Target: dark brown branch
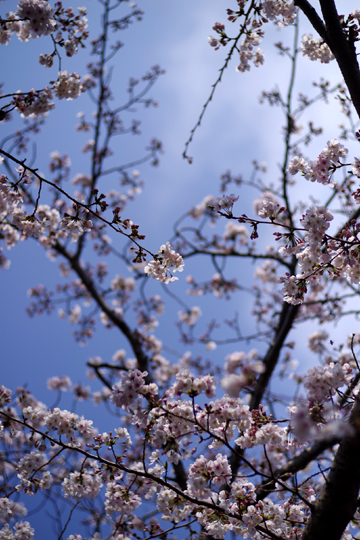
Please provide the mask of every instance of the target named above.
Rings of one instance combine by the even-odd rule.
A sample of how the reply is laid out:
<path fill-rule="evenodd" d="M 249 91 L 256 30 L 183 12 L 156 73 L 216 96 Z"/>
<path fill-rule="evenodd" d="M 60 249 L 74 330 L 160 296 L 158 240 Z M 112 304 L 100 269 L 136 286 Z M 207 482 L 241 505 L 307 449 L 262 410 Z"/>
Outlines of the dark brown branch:
<path fill-rule="evenodd" d="M 97 289 L 93 281 L 79 263 L 59 242 L 56 242 L 55 247 L 56 251 L 66 258 L 74 271 L 78 276 L 85 287 L 98 306 L 106 315 L 113 324 L 122 332 L 129 342 L 136 357 L 138 364 L 138 368 L 142 371 L 146 371 L 149 373 L 149 364 L 147 355 L 143 352 L 140 336 L 137 330 L 132 331 L 125 321 L 118 316 L 115 311 L 111 309 Z M 146 379 L 147 384 L 151 382 L 151 378 L 149 374 Z"/>
<path fill-rule="evenodd" d="M 320 0 L 321 9 L 324 20 L 324 23 L 315 10 L 307 0 L 295 0 L 295 4 L 301 9 L 318 34 L 327 44 L 335 57 L 337 63 L 343 76 L 346 85 L 348 89 L 354 106 L 360 119 L 360 72 L 354 43 L 348 40 L 342 29 L 338 13 L 337 12 L 334 0 Z"/>
<path fill-rule="evenodd" d="M 92 369 L 93 369 L 95 373 L 97 378 L 110 390 L 112 390 L 112 386 L 106 378 L 102 375 L 100 367 L 92 364 L 91 362 L 87 362 L 87 366 Z"/>
<path fill-rule="evenodd" d="M 314 444 L 289 461 L 286 465 L 274 471 L 274 479 L 263 483 L 256 489 L 257 500 L 263 499 L 269 495 L 269 493 L 275 490 L 275 485 L 277 481 L 285 478 L 302 470 L 321 455 L 326 450 L 339 443 L 340 439 L 335 437 L 330 440 L 323 441 L 319 441 Z"/>
<path fill-rule="evenodd" d="M 104 312 L 114 324 L 114 325 L 118 327 L 128 340 L 136 357 L 140 371 L 146 371 L 149 373 L 145 379 L 147 383 L 151 382 L 152 378 L 149 372 L 150 370 L 149 366 L 148 357 L 143 350 L 141 341 L 140 336 L 137 330 L 132 331 L 128 325 L 119 317 L 116 314 L 104 301 L 95 289 L 97 295 L 101 300 L 101 308 Z M 88 289 L 88 284 L 81 278 L 84 284 Z M 93 282 L 89 283 L 90 287 Z"/>
<path fill-rule="evenodd" d="M 360 119 L 360 72 L 354 42 L 349 41 L 343 31 L 334 1 L 332 0 L 320 0 L 321 8 L 326 27 L 327 42 L 336 59 L 351 97 L 354 106 Z"/>
<path fill-rule="evenodd" d="M 180 460 L 177 464 L 173 462 L 173 467 L 175 475 L 175 480 L 176 482 L 183 491 L 187 489 L 187 475 L 183 464 Z"/>
<path fill-rule="evenodd" d="M 357 501 L 360 485 L 360 400 L 356 399 L 349 423 L 354 427 L 354 434 L 343 439 L 337 452 L 330 471 L 310 518 L 305 528 L 302 540 L 318 540 L 322 538 L 329 540 L 340 540 L 345 529 L 355 513 L 357 506 Z"/>
<path fill-rule="evenodd" d="M 293 305 L 283 302 L 282 310 L 274 339 L 263 361 L 265 366 L 265 370 L 258 378 L 250 403 L 250 409 L 257 409 L 268 386 L 270 379 L 277 364 L 279 356 L 285 341 L 293 325 L 296 316 L 299 310 L 299 305 Z"/>
<path fill-rule="evenodd" d="M 284 302 L 277 327 L 274 339 L 263 361 L 265 365 L 265 370 L 258 379 L 254 390 L 252 396 L 250 404 L 250 410 L 258 408 L 264 393 L 269 383 L 270 379 L 277 364 L 284 342 L 288 335 L 292 327 L 294 321 L 299 309 L 300 305 L 291 305 Z M 229 461 L 234 479 L 235 478 L 241 462 L 244 451 L 236 445 L 233 452 L 230 456 Z"/>
<path fill-rule="evenodd" d="M 140 371 L 147 371 L 148 373 L 145 380 L 147 384 L 151 383 L 153 379 L 150 373 L 149 364 L 149 359 L 143 350 L 140 336 L 137 330 L 132 331 L 128 325 L 110 308 L 96 288 L 94 283 L 81 266 L 76 258 L 72 257 L 58 241 L 55 246 L 55 249 L 68 260 L 72 268 L 81 280 L 89 293 L 99 307 L 106 315 L 109 319 L 125 336 L 129 342 L 136 357 Z M 180 461 L 177 465 L 173 464 L 175 479 L 182 490 L 186 489 L 187 476 L 183 465 Z M 101 377 L 99 377 L 108 388 L 109 384 Z M 97 371 L 98 377 L 100 375 Z M 94 366 L 90 366 L 94 369 Z"/>
<path fill-rule="evenodd" d="M 305 15 L 316 31 L 323 40 L 327 42 L 326 29 L 324 23 L 312 5 L 306 0 L 295 0 L 294 3 Z"/>

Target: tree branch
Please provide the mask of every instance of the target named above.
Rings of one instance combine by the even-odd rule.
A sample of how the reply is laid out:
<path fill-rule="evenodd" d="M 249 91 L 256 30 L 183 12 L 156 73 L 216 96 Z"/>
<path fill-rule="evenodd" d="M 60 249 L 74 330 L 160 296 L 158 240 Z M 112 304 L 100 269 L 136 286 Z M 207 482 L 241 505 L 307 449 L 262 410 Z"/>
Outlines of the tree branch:
<path fill-rule="evenodd" d="M 140 371 L 147 371 L 148 373 L 145 379 L 147 384 L 151 383 L 153 379 L 150 373 L 149 362 L 148 356 L 144 353 L 139 333 L 131 330 L 129 326 L 110 308 L 96 288 L 94 283 L 81 266 L 76 258 L 72 257 L 58 241 L 54 248 L 67 259 L 76 273 L 79 277 L 91 296 L 100 308 L 117 328 L 123 333 L 128 340 L 136 357 Z M 173 464 L 175 479 L 182 490 L 185 490 L 187 485 L 187 476 L 182 461 L 177 464 Z M 109 386 L 104 379 L 100 377 L 103 383 L 108 387 Z M 97 371 L 97 376 L 101 375 Z"/>
<path fill-rule="evenodd" d="M 313 27 L 323 40 L 327 42 L 326 29 L 324 23 L 312 5 L 306 0 L 295 0 L 294 3 L 306 16 Z"/>
<path fill-rule="evenodd" d="M 310 518 L 305 528 L 302 540 L 318 540 L 322 538 L 329 540 L 340 540 L 345 529 L 355 513 L 357 506 L 357 501 L 360 485 L 360 401 L 357 397 L 350 419 L 350 423 L 354 428 L 355 434 L 344 437 L 337 452 L 330 471 Z"/>
<path fill-rule="evenodd" d="M 341 26 L 335 4 L 333 0 L 320 0 L 321 8 L 326 26 L 327 34 L 327 42 L 335 57 L 340 69 L 358 115 L 360 119 L 360 73 L 354 43 L 349 41 L 345 35 Z"/>
<path fill-rule="evenodd" d="M 360 119 L 360 72 L 354 43 L 348 40 L 342 28 L 334 0 L 320 0 L 320 4 L 324 21 L 324 23 L 315 10 L 307 0 L 295 0 L 295 4 L 301 9 L 318 34 L 327 44 L 334 55 L 350 94 L 354 106 Z"/>
<path fill-rule="evenodd" d="M 281 312 L 274 339 L 263 361 L 265 365 L 265 371 L 259 377 L 252 395 L 250 403 L 250 409 L 257 409 L 260 403 L 275 368 L 285 340 L 291 329 L 296 316 L 299 310 L 300 305 L 291 305 L 285 302 L 283 302 L 282 312 Z M 244 451 L 240 447 L 236 445 L 232 454 L 229 459 L 233 477 L 235 478 L 241 462 Z"/>
<path fill-rule="evenodd" d="M 257 409 L 262 399 L 264 393 L 267 388 L 270 379 L 276 366 L 279 356 L 285 341 L 291 329 L 296 316 L 299 310 L 300 305 L 292 305 L 283 301 L 283 305 L 279 321 L 274 339 L 263 361 L 265 366 L 265 370 L 259 377 L 252 395 L 250 403 L 250 409 Z"/>
<path fill-rule="evenodd" d="M 268 496 L 270 492 L 274 491 L 276 488 L 275 486 L 278 479 L 284 479 L 283 477 L 290 474 L 294 474 L 297 472 L 302 470 L 310 464 L 314 460 L 320 456 L 324 451 L 339 443 L 340 439 L 338 437 L 334 437 L 330 440 L 318 441 L 309 448 L 307 448 L 302 452 L 291 460 L 284 466 L 274 471 L 274 479 L 263 483 L 256 489 L 257 500 L 261 500 Z"/>

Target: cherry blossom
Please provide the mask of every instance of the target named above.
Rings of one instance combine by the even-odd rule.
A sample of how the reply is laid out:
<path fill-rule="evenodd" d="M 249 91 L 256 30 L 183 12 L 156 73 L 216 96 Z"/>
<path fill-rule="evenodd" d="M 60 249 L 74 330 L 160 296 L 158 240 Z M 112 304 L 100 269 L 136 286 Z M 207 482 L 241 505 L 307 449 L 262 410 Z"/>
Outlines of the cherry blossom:
<path fill-rule="evenodd" d="M 75 73 L 71 73 L 69 76 L 67 70 L 59 73 L 58 80 L 54 84 L 54 92 L 56 97 L 61 100 L 62 99 L 71 100 L 76 98 L 80 96 L 83 88 L 81 83 L 80 76 Z"/>
<path fill-rule="evenodd" d="M 173 276 L 171 272 L 175 272 L 177 271 L 182 272 L 184 268 L 183 258 L 179 254 L 172 250 L 169 241 L 166 245 L 162 245 L 159 249 L 156 259 L 150 262 L 145 266 L 144 271 L 146 274 L 163 283 L 169 283 L 179 279 Z"/>
<path fill-rule="evenodd" d="M 233 205 L 239 198 L 239 196 L 234 196 L 236 195 L 232 194 L 228 196 L 225 195 L 217 199 L 215 199 L 209 204 L 207 205 L 215 212 L 222 212 L 226 213 L 230 215 L 232 214 L 232 209 Z"/>
<path fill-rule="evenodd" d="M 327 44 L 315 38 L 311 35 L 308 34 L 303 36 L 301 46 L 302 52 L 305 57 L 313 61 L 318 61 L 322 63 L 328 63 L 335 58 L 327 45 Z"/>
<path fill-rule="evenodd" d="M 55 30 L 55 26 L 56 24 L 53 18 L 53 12 L 50 5 L 46 2 L 42 0 L 20 0 L 18 4 L 18 8 L 15 15 L 22 19 L 29 21 L 32 37 L 37 37 L 44 35 L 52 34 Z"/>

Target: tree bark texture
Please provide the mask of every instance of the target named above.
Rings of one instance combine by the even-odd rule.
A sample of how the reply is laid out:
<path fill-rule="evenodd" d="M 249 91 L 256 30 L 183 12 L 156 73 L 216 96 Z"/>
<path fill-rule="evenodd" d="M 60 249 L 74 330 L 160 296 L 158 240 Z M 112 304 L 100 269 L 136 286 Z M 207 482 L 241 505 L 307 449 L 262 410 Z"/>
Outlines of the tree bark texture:
<path fill-rule="evenodd" d="M 360 485 L 360 399 L 357 398 L 351 415 L 350 422 L 354 428 L 353 435 L 344 437 L 340 444 L 331 468 L 319 497 L 318 498 L 301 540 L 340 540 L 343 533 L 355 513 Z"/>

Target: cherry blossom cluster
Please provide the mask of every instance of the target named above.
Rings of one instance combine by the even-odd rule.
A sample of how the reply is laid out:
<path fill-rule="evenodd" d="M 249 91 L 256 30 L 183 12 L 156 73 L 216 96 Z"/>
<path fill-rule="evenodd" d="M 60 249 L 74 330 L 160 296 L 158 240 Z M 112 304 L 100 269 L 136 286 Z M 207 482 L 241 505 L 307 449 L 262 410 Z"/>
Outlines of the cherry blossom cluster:
<path fill-rule="evenodd" d="M 87 219 L 81 219 L 78 215 L 72 216 L 65 213 L 64 217 L 61 221 L 59 225 L 69 233 L 71 237 L 71 242 L 76 242 L 83 233 L 91 231 L 93 224 L 91 220 Z"/>
<path fill-rule="evenodd" d="M 219 453 L 216 456 L 216 460 L 208 460 L 203 456 L 202 456 L 195 460 L 193 464 L 190 464 L 188 478 L 188 492 L 192 497 L 207 500 L 211 499 L 212 492 L 211 485 L 220 487 L 225 484 L 229 484 L 232 476 L 231 469 L 227 457 Z"/>
<path fill-rule="evenodd" d="M 249 234 L 247 228 L 243 225 L 238 224 L 233 222 L 229 222 L 226 226 L 223 236 L 226 241 L 239 242 L 242 246 L 247 244 Z"/>
<path fill-rule="evenodd" d="M 46 116 L 49 112 L 55 108 L 55 104 L 52 100 L 54 96 L 60 99 L 72 100 L 78 97 L 85 91 L 87 86 L 85 79 L 82 83 L 80 76 L 75 73 L 68 75 L 67 71 L 59 72 L 59 76 L 57 81 L 51 81 L 52 87 L 45 86 L 44 90 L 38 91 L 32 90 L 26 93 L 16 93 L 13 98 L 12 102 L 12 106 L 18 109 L 22 116 L 26 118 L 38 118 Z"/>
<path fill-rule="evenodd" d="M 189 370 L 183 370 L 176 374 L 176 381 L 172 386 L 166 393 L 166 395 L 171 397 L 178 396 L 182 394 L 186 394 L 194 396 L 204 393 L 208 398 L 215 396 L 215 391 L 216 383 L 214 377 L 208 375 L 195 378 L 192 376 Z"/>
<path fill-rule="evenodd" d="M 141 498 L 121 482 L 122 478 L 122 475 L 118 475 L 113 481 L 108 482 L 105 495 L 106 498 L 105 507 L 106 514 L 110 516 L 115 512 L 115 513 L 127 516 L 131 515 L 142 503 Z"/>
<path fill-rule="evenodd" d="M 84 470 L 77 472 L 70 473 L 69 477 L 65 478 L 62 483 L 62 487 L 65 498 L 72 498 L 78 501 L 84 498 L 94 499 L 98 494 L 103 484 L 101 476 L 93 473 L 95 472 L 91 470 Z"/>
<path fill-rule="evenodd" d="M 260 5 L 253 7 L 254 12 L 251 10 L 246 13 L 246 18 L 242 24 L 239 36 L 245 35 L 240 45 L 237 49 L 240 55 L 240 62 L 236 68 L 236 71 L 241 72 L 250 71 L 250 61 L 257 67 L 264 63 L 264 53 L 260 48 L 254 49 L 260 43 L 261 39 L 264 35 L 263 25 L 271 21 L 281 27 L 285 27 L 295 23 L 296 15 L 296 7 L 294 1 L 274 0 L 263 0 Z M 305 57 L 327 63 L 334 58 L 329 48 L 325 43 L 318 40 L 309 35 L 305 35 L 302 41 L 302 52 Z M 230 38 L 226 33 L 224 24 L 218 22 L 212 27 L 218 36 L 208 36 L 210 46 L 217 50 L 222 46 L 228 45 L 235 38 Z M 228 20 L 233 23 L 245 15 L 245 1 L 238 1 L 239 7 L 238 11 L 227 9 Z"/>
<path fill-rule="evenodd" d="M 13 33 L 16 33 L 18 37 L 21 41 L 28 41 L 32 38 L 37 38 L 41 36 L 46 36 L 55 33 L 55 42 L 66 50 L 68 57 L 77 52 L 77 44 L 87 37 L 86 29 L 87 27 L 86 8 L 82 7 L 78 8 L 79 15 L 75 15 L 73 9 L 68 7 L 64 9 L 61 2 L 57 2 L 55 9 L 52 9 L 49 3 L 45 0 L 20 0 L 15 13 L 9 12 L 2 24 L 0 36 L 0 43 L 7 45 Z M 54 54 L 49 55 L 40 55 L 40 63 L 48 67 L 52 66 Z M 64 31 L 68 32 L 68 39 L 64 40 L 62 33 Z"/>
<path fill-rule="evenodd" d="M 15 16 L 25 22 L 26 27 L 30 33 L 31 37 L 38 37 L 42 35 L 47 35 L 52 34 L 55 30 L 56 23 L 53 17 L 53 11 L 50 5 L 46 2 L 42 0 L 20 0 L 17 11 L 15 12 Z M 22 29 L 22 34 L 25 32 Z"/>
<path fill-rule="evenodd" d="M 189 502 L 184 498 L 175 493 L 171 488 L 166 487 L 161 489 L 157 496 L 156 503 L 158 511 L 162 513 L 162 519 L 165 521 L 169 521 L 173 523 L 178 523 L 186 519 L 191 513 L 194 509 L 195 505 Z"/>
<path fill-rule="evenodd" d="M 32 495 L 39 486 L 41 490 L 46 490 L 52 485 L 52 476 L 50 472 L 44 469 L 48 461 L 46 456 L 43 452 L 33 451 L 30 453 L 23 457 L 17 464 L 17 476 L 21 483 L 16 486 L 17 491 L 24 491 L 25 494 Z M 41 477 L 34 479 L 36 473 L 41 470 L 42 472 Z"/>
<path fill-rule="evenodd" d="M 61 100 L 62 99 L 71 100 L 76 98 L 80 96 L 83 90 L 83 86 L 81 82 L 81 78 L 78 74 L 74 73 L 68 74 L 67 70 L 59 73 L 58 80 L 54 84 L 54 91 L 57 98 Z"/>
<path fill-rule="evenodd" d="M 194 207 L 189 210 L 189 214 L 195 219 L 199 219 L 204 215 L 207 213 L 209 214 L 212 207 L 212 202 L 216 199 L 215 197 L 211 195 L 207 195 L 198 205 Z M 215 216 L 217 215 L 215 214 L 211 214 Z"/>
<path fill-rule="evenodd" d="M 127 372 L 123 372 L 121 379 L 118 383 L 113 386 L 111 396 L 111 400 L 117 407 L 121 407 L 128 411 L 129 407 L 149 388 L 145 384 L 145 377 L 149 374 L 146 372 L 141 372 L 138 370 L 134 370 Z M 151 384 L 149 389 L 153 394 L 157 394 L 157 387 L 155 384 Z"/>
<path fill-rule="evenodd" d="M 256 267 L 254 274 L 255 278 L 259 279 L 263 283 L 278 283 L 277 269 L 276 264 L 272 261 L 265 261 L 261 266 Z"/>
<path fill-rule="evenodd" d="M 232 216 L 232 209 L 234 204 L 240 197 L 233 194 L 229 195 L 230 196 L 224 195 L 219 198 L 211 199 L 207 206 L 215 212 L 221 212 L 227 215 Z"/>
<path fill-rule="evenodd" d="M 0 531 L 0 538 L 8 540 L 32 540 L 34 537 L 34 529 L 30 525 L 29 521 L 21 522 L 14 523 L 13 530 L 7 523 Z"/>
<path fill-rule="evenodd" d="M 287 429 L 275 424 L 270 421 L 265 420 L 266 423 L 261 423 L 255 422 L 253 417 L 253 422 L 249 429 L 245 430 L 241 436 L 236 439 L 236 444 L 241 448 L 251 448 L 257 446 L 262 446 L 266 445 L 273 446 L 279 449 L 282 448 L 287 450 L 289 445 L 287 435 Z"/>
<path fill-rule="evenodd" d="M 316 366 L 308 370 L 306 377 L 304 379 L 304 386 L 307 390 L 308 388 L 307 397 L 310 401 L 321 404 L 335 394 L 336 389 L 348 384 L 352 378 L 353 374 L 353 370 L 349 364 L 342 365 L 339 363 L 332 362 L 324 366 Z"/>
<path fill-rule="evenodd" d="M 318 353 L 322 353 L 325 349 L 324 341 L 328 340 L 329 336 L 328 332 L 324 330 L 320 331 L 317 331 L 312 333 L 308 338 L 308 346 L 311 351 Z"/>
<path fill-rule="evenodd" d="M 329 227 L 329 223 L 333 218 L 331 212 L 323 207 L 314 207 L 309 208 L 300 221 L 306 231 L 305 242 L 300 242 L 294 247 L 280 248 L 281 253 L 295 254 L 298 260 L 301 272 L 295 276 L 288 275 L 278 279 L 283 285 L 284 300 L 293 304 L 303 303 L 304 294 L 307 290 L 307 284 L 317 287 L 321 276 L 326 268 L 331 276 L 340 276 L 346 279 L 352 284 L 358 284 L 360 280 L 359 241 L 358 237 L 352 235 L 350 231 L 344 231 L 345 244 L 342 240 L 329 242 L 326 250 L 321 249 L 326 241 L 326 232 Z"/>
<path fill-rule="evenodd" d="M 45 412 L 39 407 L 34 408 L 30 406 L 23 409 L 23 416 L 32 424 L 39 425 L 41 419 L 41 424 L 47 427 L 51 431 L 56 431 L 58 435 L 63 435 L 68 438 L 71 439 L 78 436 L 78 434 L 86 440 L 91 440 L 97 431 L 92 426 L 92 421 L 86 420 L 82 417 L 80 418 L 77 414 L 57 408 L 49 412 Z"/>
<path fill-rule="evenodd" d="M 76 241 L 80 235 L 91 230 L 92 226 L 91 220 L 85 220 L 78 217 L 65 215 L 62 221 L 59 212 L 56 208 L 51 209 L 48 205 L 39 205 L 35 214 L 29 215 L 25 214 L 25 209 L 21 204 L 23 199 L 19 191 L 12 189 L 4 174 L 0 181 L 0 196 L 1 204 L 3 209 L 2 213 L 7 219 L 9 224 L 4 224 L 1 228 L 6 231 L 6 244 L 9 250 L 14 245 L 20 237 L 17 231 L 21 231 L 21 238 L 25 239 L 31 236 L 37 238 L 41 238 L 42 244 L 46 247 L 50 248 L 56 236 L 62 237 L 71 236 L 73 241 Z"/>
<path fill-rule="evenodd" d="M 334 396 L 337 394 L 342 395 L 341 388 L 350 384 L 353 380 L 354 370 L 348 361 L 352 362 L 352 355 L 346 352 L 338 357 L 336 362 L 331 361 L 330 356 L 324 366 L 316 366 L 308 370 L 303 379 L 304 388 L 308 389 L 307 396 L 308 402 L 300 400 L 288 407 L 291 416 L 290 431 L 297 439 L 301 443 L 315 439 L 325 440 L 332 437 L 341 437 L 353 434 L 353 428 L 347 421 L 345 408 L 343 412 L 336 402 Z M 315 332 L 312 336 L 312 342 L 323 340 L 325 336 Z M 319 347 L 315 346 L 317 352 Z"/>
<path fill-rule="evenodd" d="M 259 198 L 256 198 L 253 202 L 253 208 L 256 214 L 257 214 L 262 217 L 268 217 L 266 209 L 263 208 L 265 199 L 270 202 L 266 204 L 268 204 L 272 203 L 274 209 L 279 208 L 280 208 L 280 204 L 277 198 L 272 192 L 268 191 L 264 191 Z"/>
<path fill-rule="evenodd" d="M 59 48 L 64 47 L 67 56 L 73 56 L 78 50 L 78 45 L 83 43 L 88 37 L 86 12 L 86 8 L 78 8 L 79 15 L 75 15 L 74 10 L 68 7 L 64 9 L 61 2 L 57 2 L 54 10 L 46 0 L 19 0 L 17 12 L 9 12 L 2 21 L 0 32 L 0 44 L 8 44 L 12 34 L 16 33 L 20 41 L 28 41 L 32 38 L 51 35 L 55 49 L 51 54 L 40 54 L 39 63 L 50 68 L 53 64 L 54 59 L 59 53 Z M 57 81 L 41 90 L 31 90 L 27 92 L 17 92 L 12 94 L 13 100 L 1 109 L 5 115 L 15 108 L 25 117 L 38 118 L 44 116 L 56 106 L 52 100 L 54 95 L 60 99 L 64 98 L 68 100 L 76 98 L 89 86 L 89 82 L 85 80 L 81 83 L 80 76 L 75 73 L 68 75 L 66 71 L 59 71 L 59 76 Z M 62 35 L 67 32 L 67 39 Z"/>
<path fill-rule="evenodd" d="M 263 33 L 259 28 L 254 31 L 247 34 L 246 35 L 241 44 L 239 50 L 240 58 L 240 62 L 236 68 L 236 71 L 241 72 L 250 71 L 250 62 L 252 62 L 256 68 L 264 63 L 264 53 L 259 47 L 254 50 L 254 46 L 255 47 L 260 44 Z"/>
<path fill-rule="evenodd" d="M 2 174 L 0 177 L 0 188 L 1 204 L 0 208 L 2 212 L 6 211 L 8 206 L 15 207 L 23 202 L 23 199 L 20 193 L 17 185 L 13 185 L 8 179 L 6 175 Z M 26 178 L 25 182 L 29 182 Z"/>
<path fill-rule="evenodd" d="M 360 275 L 359 244 L 359 240 L 357 237 L 354 241 L 354 245 L 347 250 L 339 249 L 338 254 L 334 260 L 335 272 L 335 276 L 337 272 L 337 274 L 343 277 L 349 281 L 353 285 L 357 285 L 360 281 Z"/>
<path fill-rule="evenodd" d="M 36 91 L 33 89 L 25 95 L 18 94 L 20 95 L 13 97 L 13 102 L 24 118 L 36 118 L 46 116 L 49 112 L 55 108 L 55 103 L 52 101 L 53 97 L 53 89 L 46 87 L 41 91 Z"/>
<path fill-rule="evenodd" d="M 178 279 L 171 274 L 177 271 L 182 272 L 184 268 L 183 258 L 171 248 L 169 241 L 166 245 L 162 245 L 159 249 L 158 254 L 155 259 L 151 261 L 145 266 L 144 271 L 146 274 L 159 281 L 167 284 Z"/>
<path fill-rule="evenodd" d="M 299 535 L 307 519 L 306 502 L 291 499 L 276 503 L 269 499 L 258 500 L 255 487 L 246 476 L 239 474 L 234 479 L 228 458 L 225 453 L 214 453 L 210 459 L 201 454 L 189 466 L 186 488 L 181 494 L 171 483 L 164 481 L 164 467 L 160 463 L 160 456 L 165 454 L 167 462 L 177 464 L 182 459 L 190 458 L 197 446 L 194 436 L 201 442 L 206 435 L 208 448 L 217 451 L 233 440 L 242 449 L 266 447 L 267 460 L 278 460 L 284 450 L 291 452 L 292 446 L 288 439 L 287 428 L 274 423 L 262 406 L 252 411 L 240 398 L 226 395 L 202 406 L 194 402 L 195 397 L 204 394 L 209 398 L 215 397 L 215 379 L 207 375 L 196 378 L 187 370 L 181 371 L 162 399 L 156 399 L 157 389 L 155 384 L 145 385 L 146 374 L 136 369 L 122 374 L 121 382 L 114 386 L 110 397 L 112 402 L 130 413 L 129 417 L 147 432 L 146 440 L 151 448 L 150 466 L 145 470 L 142 462 L 133 462 L 130 453 L 126 479 L 121 469 L 122 461 L 118 458 L 118 472 L 110 474 L 96 459 L 76 470 L 64 471 L 60 486 L 65 497 L 77 501 L 96 498 L 105 483 L 105 513 L 110 517 L 115 514 L 125 518 L 132 515 L 144 500 L 153 499 L 163 520 L 178 523 L 185 521 L 191 513 L 208 533 L 221 540 L 229 532 L 257 538 L 259 526 L 290 539 L 296 526 Z M 84 447 L 84 443 L 100 452 L 102 447 L 114 448 L 121 442 L 129 449 L 134 448 L 128 430 L 122 426 L 113 432 L 96 435 L 91 423 L 66 410 L 55 409 L 49 412 L 26 391 L 22 390 L 19 395 L 18 403 L 27 427 L 36 426 L 38 433 L 34 443 L 39 447 L 20 458 L 17 463 L 17 474 L 21 483 L 18 488 L 30 495 L 36 486 L 43 490 L 49 489 L 53 483 L 59 481 L 49 471 L 50 460 L 39 438 L 41 427 L 57 436 L 60 444 L 63 436 L 72 442 L 73 451 Z M 308 399 L 319 404 L 329 400 L 339 388 L 350 383 L 353 372 L 348 364 L 330 363 L 323 368 L 309 369 L 303 384 L 308 390 Z M 315 414 L 299 406 L 291 408 L 293 428 L 292 432 L 301 442 L 306 418 L 310 427 L 317 427 Z M 230 374 L 250 360 L 258 373 L 262 372 L 256 350 L 246 359 L 245 353 L 234 353 L 227 357 L 227 370 Z M 23 517 L 26 511 L 22 505 L 17 506 L 3 498 L 0 502 L 0 513 L 6 520 L 13 511 L 14 516 Z M 67 389 L 71 381 L 53 377 L 51 387 Z M 2 387 L 0 394 L 4 406 L 9 403 L 11 393 Z M 138 399 L 145 399 L 150 407 L 147 411 Z M 303 410 L 303 432 L 300 425 L 301 410 Z M 52 446 L 56 445 L 56 438 L 52 438 Z M 7 524 L 0 533 L 8 531 Z M 23 527 L 31 527 L 26 521 Z"/>
<path fill-rule="evenodd" d="M 275 21 L 280 26 L 287 26 L 293 24 L 295 21 L 296 13 L 296 9 L 295 5 L 293 1 L 273 0 L 263 0 L 262 7 L 263 13 L 268 20 Z"/>
<path fill-rule="evenodd" d="M 65 376 L 61 377 L 55 376 L 48 379 L 47 384 L 48 389 L 53 390 L 59 390 L 64 391 L 69 390 L 67 389 L 71 387 L 71 381 L 69 377 Z"/>
<path fill-rule="evenodd" d="M 262 523 L 266 523 L 266 529 L 276 534 L 280 532 L 281 535 L 286 538 L 295 538 L 302 533 L 300 525 L 306 523 L 307 505 L 303 502 L 292 505 L 286 501 L 285 504 L 275 504 L 270 500 L 266 500 L 247 506 L 247 511 L 243 517 L 243 520 L 250 535 L 255 539 L 257 535 L 256 526 Z"/>
<path fill-rule="evenodd" d="M 23 199 L 17 188 L 13 189 L 14 186 L 10 183 L 5 175 L 0 175 L 0 215 L 4 223 L 5 217 L 19 212 L 18 205 L 21 205 Z M 4 237 L 7 249 L 11 249 L 19 240 L 20 236 L 16 229 L 5 222 L 1 227 Z M 0 263 L 2 268 L 8 268 L 10 263 L 6 257 L 1 253 L 3 249 L 0 245 Z"/>
<path fill-rule="evenodd" d="M 201 315 L 202 313 L 200 308 L 196 306 L 195 306 L 186 312 L 180 311 L 179 310 L 178 315 L 180 320 L 184 323 L 190 326 L 194 326 Z"/>
<path fill-rule="evenodd" d="M 6 522 L 10 519 L 14 519 L 20 517 L 24 517 L 27 515 L 27 511 L 23 503 L 14 501 L 3 496 L 0 500 L 0 518 L 2 522 Z"/>
<path fill-rule="evenodd" d="M 132 278 L 124 278 L 124 277 L 120 275 L 116 275 L 114 279 L 112 280 L 111 285 L 111 289 L 115 291 L 121 291 L 130 292 L 134 291 L 136 286 L 135 284 L 135 280 Z"/>
<path fill-rule="evenodd" d="M 310 249 L 316 251 L 321 245 L 325 233 L 330 226 L 330 222 L 334 219 L 332 213 L 326 208 L 322 206 L 311 206 L 305 213 L 301 219 L 300 222 L 306 231 L 305 240 L 308 244 Z M 301 259 L 300 264 L 303 264 L 303 272 L 306 272 L 305 267 L 307 262 L 302 262 L 303 258 L 299 256 Z"/>
<path fill-rule="evenodd" d="M 303 36 L 301 44 L 301 48 L 303 56 L 313 61 L 318 61 L 322 63 L 328 63 L 334 59 L 334 57 L 330 49 L 326 43 L 315 38 L 312 35 L 308 34 Z"/>
<path fill-rule="evenodd" d="M 348 151 L 344 146 L 334 139 L 329 141 L 316 160 L 307 162 L 303 157 L 298 157 L 296 156 L 290 160 L 288 168 L 289 173 L 293 175 L 301 172 L 306 179 L 312 182 L 316 181 L 321 184 L 330 184 L 331 180 L 330 174 L 340 165 L 341 167 L 341 160 L 346 158 Z M 354 162 L 353 167 L 355 168 L 357 162 Z"/>
<path fill-rule="evenodd" d="M 263 218 L 268 218 L 272 221 L 276 219 L 281 212 L 285 209 L 284 207 L 280 207 L 280 204 L 276 201 L 275 201 L 271 198 L 269 198 L 265 197 L 262 201 L 261 205 L 262 206 L 258 208 L 258 215 Z"/>
<path fill-rule="evenodd" d="M 228 395 L 232 397 L 238 397 L 241 390 L 247 387 L 251 387 L 259 374 L 264 372 L 265 368 L 263 363 L 260 359 L 259 354 L 257 350 L 252 350 L 248 353 L 242 352 L 236 352 L 232 353 L 226 357 L 225 369 L 226 375 L 221 381 L 221 385 Z"/>
<path fill-rule="evenodd" d="M 278 282 L 283 284 L 283 293 L 285 301 L 295 305 L 300 304 L 304 301 L 304 295 L 307 291 L 307 283 L 317 287 L 320 277 L 323 272 L 323 268 L 327 268 L 330 273 L 334 271 L 330 261 L 338 267 L 342 265 L 342 273 L 350 280 L 355 278 L 357 263 L 348 261 L 347 265 L 343 265 L 342 249 L 337 250 L 337 244 L 330 244 L 327 250 L 322 250 L 322 246 L 325 240 L 327 231 L 333 218 L 332 213 L 327 209 L 321 206 L 313 206 L 305 212 L 300 222 L 306 231 L 304 242 L 298 242 L 294 245 L 291 244 L 286 247 L 281 247 L 279 250 L 282 254 L 295 255 L 299 262 L 301 272 L 295 276 L 287 273 L 285 277 L 280 277 Z"/>
<path fill-rule="evenodd" d="M 319 206 L 313 206 L 307 210 L 300 222 L 306 231 L 305 242 L 297 243 L 295 247 L 291 246 L 287 248 L 280 248 L 281 253 L 295 254 L 299 262 L 301 272 L 296 276 L 287 274 L 286 277 L 279 278 L 279 282 L 283 284 L 283 288 L 284 300 L 295 305 L 303 302 L 304 298 L 304 294 L 307 290 L 306 283 L 318 284 L 319 278 L 316 271 L 318 267 L 319 262 L 326 266 L 331 259 L 331 252 L 323 252 L 321 248 L 323 243 L 325 234 L 333 218 L 332 213 L 326 208 Z"/>

